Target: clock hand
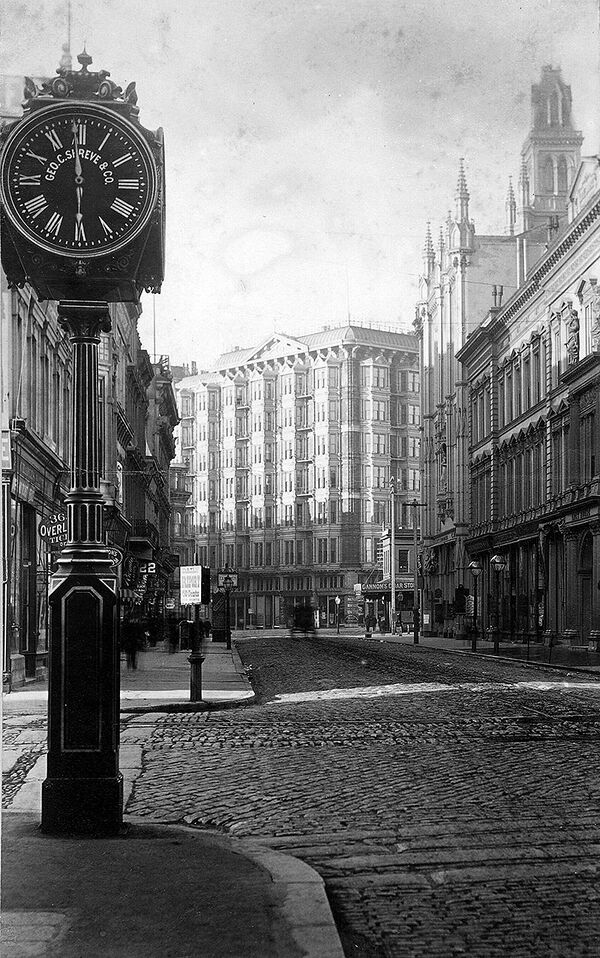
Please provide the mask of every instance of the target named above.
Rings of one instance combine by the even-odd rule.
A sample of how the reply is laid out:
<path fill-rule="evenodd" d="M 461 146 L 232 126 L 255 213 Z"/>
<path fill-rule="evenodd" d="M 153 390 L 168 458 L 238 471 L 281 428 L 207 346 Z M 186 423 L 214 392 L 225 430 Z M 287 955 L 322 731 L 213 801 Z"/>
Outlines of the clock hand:
<path fill-rule="evenodd" d="M 82 177 L 82 170 L 79 152 L 79 147 L 77 135 L 77 125 L 75 121 L 73 121 L 72 125 L 75 159 L 75 171 L 76 177 L 75 182 L 79 183 L 83 182 Z"/>

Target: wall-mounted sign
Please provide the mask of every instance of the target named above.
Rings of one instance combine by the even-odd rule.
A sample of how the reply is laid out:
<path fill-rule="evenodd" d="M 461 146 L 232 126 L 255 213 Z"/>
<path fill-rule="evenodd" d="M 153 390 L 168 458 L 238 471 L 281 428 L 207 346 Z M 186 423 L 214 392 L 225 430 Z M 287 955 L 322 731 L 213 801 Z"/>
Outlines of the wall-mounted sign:
<path fill-rule="evenodd" d="M 67 521 L 67 517 L 65 513 L 60 512 L 51 515 L 46 519 L 40 522 L 38 529 L 39 534 L 42 539 L 50 544 L 54 545 L 66 543 L 68 535 Z"/>
<path fill-rule="evenodd" d="M 111 547 L 106 550 L 111 560 L 111 564 L 113 568 L 117 568 L 123 560 L 123 553 L 119 548 L 115 547 Z"/>
<path fill-rule="evenodd" d="M 135 557 L 130 555 L 126 555 L 123 563 L 122 580 L 122 584 L 123 588 L 134 589 L 138 582 L 140 574 L 140 565 L 139 560 Z"/>
<path fill-rule="evenodd" d="M 12 468 L 12 453 L 10 432 L 7 430 L 2 430 L 1 439 L 1 467 L 3 471 L 10 471 Z"/>

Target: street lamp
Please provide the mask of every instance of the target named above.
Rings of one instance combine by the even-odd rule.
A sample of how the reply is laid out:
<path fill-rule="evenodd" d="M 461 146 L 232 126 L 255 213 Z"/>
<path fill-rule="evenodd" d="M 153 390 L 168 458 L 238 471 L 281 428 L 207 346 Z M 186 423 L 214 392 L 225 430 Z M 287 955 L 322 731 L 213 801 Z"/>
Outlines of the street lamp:
<path fill-rule="evenodd" d="M 478 605 L 478 579 L 483 570 L 480 560 L 476 559 L 469 563 L 468 567 L 473 577 L 474 594 L 472 644 L 471 651 L 476 653 L 477 647 L 477 627 Z"/>
<path fill-rule="evenodd" d="M 496 574 L 496 594 L 495 598 L 496 616 L 496 627 L 494 635 L 494 654 L 499 654 L 500 628 L 500 576 L 506 567 L 507 563 L 506 558 L 499 554 L 494 554 L 490 560 L 490 564 Z"/>
<path fill-rule="evenodd" d="M 340 619 L 339 615 L 341 599 L 338 594 L 335 598 L 336 612 L 336 616 L 337 634 L 340 635 L 340 623 L 339 619 Z"/>
<path fill-rule="evenodd" d="M 230 592 L 234 585 L 234 579 L 229 575 L 225 575 L 223 582 L 223 586 L 225 594 L 226 622 L 226 645 L 227 649 L 231 649 L 231 638 L 230 615 Z"/>

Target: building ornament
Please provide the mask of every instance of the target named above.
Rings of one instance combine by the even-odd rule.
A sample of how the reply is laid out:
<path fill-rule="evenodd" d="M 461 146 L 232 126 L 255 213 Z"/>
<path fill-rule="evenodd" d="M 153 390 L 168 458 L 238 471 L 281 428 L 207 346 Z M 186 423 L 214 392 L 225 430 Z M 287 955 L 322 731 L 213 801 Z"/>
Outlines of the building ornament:
<path fill-rule="evenodd" d="M 580 412 L 586 412 L 595 409 L 597 400 L 597 386 L 592 386 L 586 390 L 579 396 L 578 401 Z"/>
<path fill-rule="evenodd" d="M 29 101 L 39 96 L 48 96 L 58 99 L 91 99 L 119 101 L 127 105 L 130 115 L 136 116 L 139 112 L 135 82 L 129 83 L 124 93 L 121 87 L 109 79 L 110 73 L 105 70 L 95 72 L 87 70 L 93 59 L 85 50 L 77 57 L 82 69 L 77 71 L 61 66 L 57 71 L 58 76 L 51 80 L 43 82 L 40 91 L 31 78 L 26 76 L 24 94 L 27 110 Z"/>
<path fill-rule="evenodd" d="M 436 454 L 438 461 L 438 488 L 442 491 L 447 491 L 447 448 L 446 443 L 443 441 L 438 443 Z"/>
<path fill-rule="evenodd" d="M 592 351 L 596 352 L 600 352 L 600 290 L 596 278 L 590 278 L 589 282 L 592 287 L 592 298 L 591 302 L 592 308 L 592 318 L 591 337 Z"/>
<path fill-rule="evenodd" d="M 566 344 L 569 365 L 573 365 L 579 362 L 580 340 L 579 331 L 580 327 L 578 311 L 573 308 L 571 302 L 563 305 L 568 334 Z"/>

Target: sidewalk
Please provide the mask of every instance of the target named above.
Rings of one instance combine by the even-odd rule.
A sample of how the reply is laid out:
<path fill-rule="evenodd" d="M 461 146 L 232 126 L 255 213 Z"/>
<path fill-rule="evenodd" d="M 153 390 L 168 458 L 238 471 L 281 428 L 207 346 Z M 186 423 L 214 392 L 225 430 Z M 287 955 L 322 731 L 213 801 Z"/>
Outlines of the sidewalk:
<path fill-rule="evenodd" d="M 478 636 L 476 654 L 501 658 L 507 658 L 524 665 L 529 664 L 559 669 L 573 669 L 600 674 L 600 652 L 592 651 L 585 647 L 571 647 L 564 645 L 554 645 L 551 650 L 542 643 L 530 643 L 528 659 L 527 643 L 521 642 L 501 641 L 499 651 L 499 657 L 495 655 L 493 641 Z M 421 633 L 417 648 L 435 649 L 453 652 L 471 654 L 472 646 L 470 638 L 460 639 L 438 636 L 425 636 Z M 412 632 L 399 634 L 383 633 L 376 631 L 369 636 L 371 640 L 393 644 L 414 645 L 414 639 Z M 352 625 L 340 627 L 340 638 L 347 637 L 365 639 L 364 627 Z M 332 628 L 324 628 L 317 631 L 317 636 L 336 637 L 336 630 Z M 274 635 L 275 631 L 264 632 L 256 631 L 252 635 L 258 636 L 265 634 Z M 279 630 L 281 634 L 285 636 L 284 630 Z"/>
<path fill-rule="evenodd" d="M 39 832 L 37 815 L 4 812 L 2 824 L 2 958 L 199 958 L 344 958 L 321 878 L 305 863 L 252 842 L 176 826 L 151 826 L 129 820 L 117 838 L 52 837 Z"/>
<path fill-rule="evenodd" d="M 128 670 L 124 661 L 121 662 L 121 712 L 186 710 L 195 711 L 213 708 L 224 708 L 252 703 L 255 696 L 235 647 L 228 651 L 225 644 L 208 641 L 201 646 L 205 658 L 202 668 L 202 701 L 190 702 L 190 677 L 189 650 L 173 653 L 163 650 L 161 645 L 139 653 L 137 670 Z M 39 711 L 47 709 L 48 687 L 47 682 L 32 682 L 3 695 L 3 708 L 5 712 L 22 711 Z"/>
<path fill-rule="evenodd" d="M 345 958 L 321 877 L 304 863 L 251 840 L 175 825 L 151 825 L 127 816 L 121 833 L 113 839 L 46 835 L 40 832 L 41 784 L 46 775 L 46 755 L 40 755 L 2 817 L 2 958 L 221 958 Z M 236 650 L 209 641 L 203 648 L 203 702 L 189 703 L 189 651 L 171 654 L 157 647 L 141 654 L 136 671 L 121 668 L 121 712 L 226 708 L 251 702 L 255 697 Z M 3 695 L 3 709 L 19 722 L 19 714 L 47 711 L 47 686 L 38 684 Z M 120 762 L 126 802 L 143 767 L 142 747 L 129 743 L 126 729 L 122 736 Z M 25 738 L 39 735 L 39 731 L 23 732 Z"/>

